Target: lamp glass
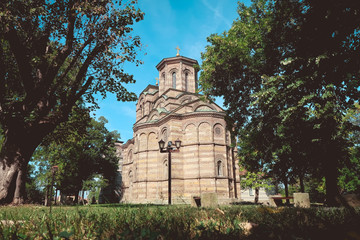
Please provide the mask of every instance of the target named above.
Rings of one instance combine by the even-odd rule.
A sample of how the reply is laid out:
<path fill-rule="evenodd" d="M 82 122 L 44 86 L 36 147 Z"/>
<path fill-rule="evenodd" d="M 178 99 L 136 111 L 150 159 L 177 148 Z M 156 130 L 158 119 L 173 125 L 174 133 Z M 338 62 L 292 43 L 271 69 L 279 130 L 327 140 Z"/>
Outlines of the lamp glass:
<path fill-rule="evenodd" d="M 175 145 L 177 149 L 179 149 L 181 145 L 181 141 L 178 139 L 175 141 Z"/>
<path fill-rule="evenodd" d="M 160 150 L 164 148 L 165 143 L 162 139 L 158 142 Z"/>

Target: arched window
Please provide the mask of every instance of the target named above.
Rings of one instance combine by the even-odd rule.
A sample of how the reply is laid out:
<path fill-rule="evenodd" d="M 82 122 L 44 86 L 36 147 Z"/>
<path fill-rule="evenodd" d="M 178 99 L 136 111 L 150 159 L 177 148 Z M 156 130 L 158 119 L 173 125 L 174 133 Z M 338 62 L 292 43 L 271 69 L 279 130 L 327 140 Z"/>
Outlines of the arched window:
<path fill-rule="evenodd" d="M 185 73 L 185 91 L 188 91 L 188 73 Z"/>
<path fill-rule="evenodd" d="M 175 90 L 176 88 L 176 74 L 174 71 L 172 74 L 172 86 Z"/>
<path fill-rule="evenodd" d="M 165 73 L 162 73 L 162 79 L 161 83 L 162 87 L 165 87 Z"/>
<path fill-rule="evenodd" d="M 223 173 L 222 162 L 223 161 L 219 160 L 217 162 L 217 175 L 219 176 L 223 176 Z"/>
<path fill-rule="evenodd" d="M 142 105 L 140 105 L 139 110 L 140 117 L 143 117 L 143 114 Z"/>
<path fill-rule="evenodd" d="M 142 109 L 142 116 L 145 116 L 145 104 L 143 102 Z"/>
<path fill-rule="evenodd" d="M 132 150 L 130 150 L 128 154 L 128 160 L 127 158 L 128 162 L 132 162 Z"/>

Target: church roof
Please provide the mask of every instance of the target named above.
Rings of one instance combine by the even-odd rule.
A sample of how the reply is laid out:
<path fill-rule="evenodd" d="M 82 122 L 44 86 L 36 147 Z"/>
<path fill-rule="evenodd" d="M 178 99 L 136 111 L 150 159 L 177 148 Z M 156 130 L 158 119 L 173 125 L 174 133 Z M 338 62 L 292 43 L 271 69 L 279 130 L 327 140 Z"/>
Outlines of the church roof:
<path fill-rule="evenodd" d="M 166 62 L 183 62 L 188 64 L 191 65 L 197 64 L 198 66 L 198 61 L 194 59 L 189 58 L 182 56 L 178 56 L 176 57 L 165 58 L 163 59 L 156 65 L 157 70 L 159 70 L 163 68 Z"/>

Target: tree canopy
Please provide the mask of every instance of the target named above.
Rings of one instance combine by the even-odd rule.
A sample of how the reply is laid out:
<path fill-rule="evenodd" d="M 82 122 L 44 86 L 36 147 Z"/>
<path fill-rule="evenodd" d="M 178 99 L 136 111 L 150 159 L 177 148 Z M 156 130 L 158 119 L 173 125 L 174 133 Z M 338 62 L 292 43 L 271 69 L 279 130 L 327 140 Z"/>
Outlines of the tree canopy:
<path fill-rule="evenodd" d="M 143 49 L 139 36 L 132 36 L 132 25 L 143 19 L 144 14 L 136 6 L 136 0 L 130 1 L 114 1 L 110 0 L 98 1 L 67 0 L 61 1 L 29 0 L 7 0 L 0 2 L 0 125 L 4 133 L 4 138 L 1 148 L 0 163 L 1 161 L 0 175 L 5 177 L 0 178 L 0 202 L 21 201 L 20 191 L 28 162 L 33 152 L 47 134 L 51 132 L 62 122 L 66 121 L 70 112 L 77 101 L 82 100 L 87 102 L 96 107 L 96 100 L 93 94 L 99 94 L 104 98 L 109 92 L 117 94 L 118 101 L 135 100 L 135 94 L 127 91 L 123 84 L 134 82 L 133 76 L 126 73 L 122 67 L 124 62 L 142 63 L 136 57 L 138 52 Z"/>
<path fill-rule="evenodd" d="M 346 112 L 355 107 L 354 103 L 359 100 L 360 83 L 359 78 L 360 54 L 360 3 L 353 1 L 329 1 L 325 4 L 314 0 L 296 1 L 291 0 L 277 1 L 256 0 L 249 7 L 239 3 L 239 17 L 233 24 L 230 30 L 220 35 L 214 34 L 208 38 L 209 44 L 202 56 L 203 61 L 200 81 L 206 92 L 215 96 L 223 96 L 229 117 L 240 132 L 241 149 L 239 157 L 247 159 L 248 166 L 256 168 L 267 167 L 275 177 L 286 173 L 293 177 L 303 177 L 305 173 L 326 177 L 327 202 L 334 206 L 337 187 L 337 168 L 345 161 L 349 160 L 348 147 L 352 145 L 348 133 L 356 126 L 345 119 Z M 286 175 L 284 180 L 289 181 Z"/>
<path fill-rule="evenodd" d="M 79 117 L 79 114 L 74 113 L 67 123 L 62 123 L 54 132 L 46 137 L 46 141 L 37 148 L 32 158 L 32 164 L 36 165 L 38 169 L 35 174 L 38 182 L 42 182 L 42 187 L 49 187 L 52 179 L 51 169 L 54 165 L 58 167 L 55 184 L 57 189 L 66 195 L 71 195 L 78 196 L 79 191 L 86 189 L 85 183 L 100 174 L 106 179 L 111 182 L 115 181 L 119 160 L 116 154 L 115 143 L 119 137 L 118 132 L 109 132 L 104 125 L 108 122 L 104 117 L 100 117 L 98 121 L 90 118 Z M 70 128 L 75 123 L 84 124 L 82 128 Z M 65 136 L 59 139 L 54 136 Z"/>

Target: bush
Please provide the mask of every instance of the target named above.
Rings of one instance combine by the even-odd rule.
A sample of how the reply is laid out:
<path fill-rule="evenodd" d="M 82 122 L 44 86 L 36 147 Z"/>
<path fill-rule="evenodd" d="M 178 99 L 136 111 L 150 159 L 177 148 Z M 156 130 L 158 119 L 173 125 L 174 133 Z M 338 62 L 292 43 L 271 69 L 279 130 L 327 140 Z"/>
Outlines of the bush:
<path fill-rule="evenodd" d="M 216 209 L 195 208 L 187 206 L 124 205 L 119 204 L 113 205 L 103 205 L 82 206 L 74 207 L 54 207 L 50 215 L 49 208 L 37 206 L 9 207 L 0 207 L 0 239 L 7 239 L 324 239 L 355 239 L 360 236 L 359 225 L 360 227 L 360 208 L 354 214 L 343 208 L 314 208 L 306 209 L 283 207 L 285 208 L 274 208 L 258 206 L 227 206 Z M 250 231 L 243 229 L 247 222 L 258 224 Z"/>

